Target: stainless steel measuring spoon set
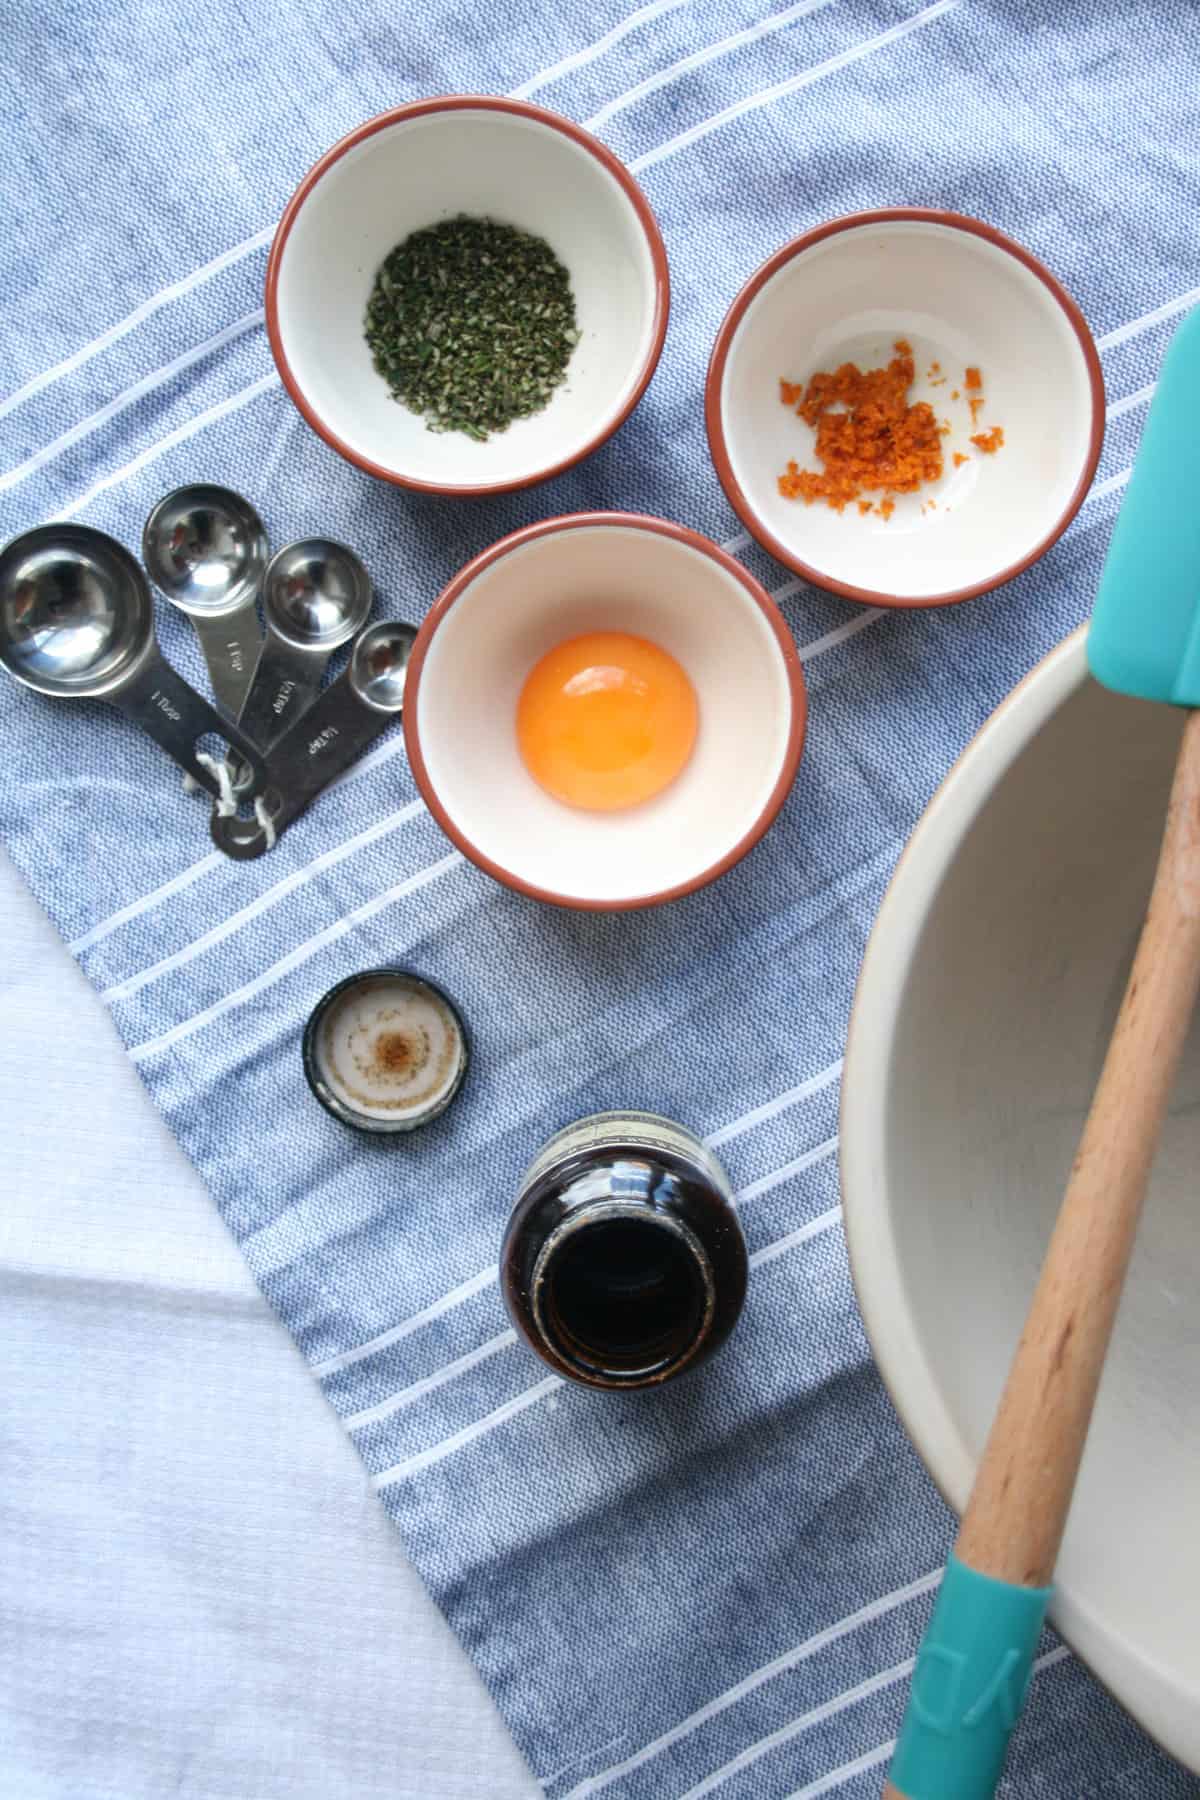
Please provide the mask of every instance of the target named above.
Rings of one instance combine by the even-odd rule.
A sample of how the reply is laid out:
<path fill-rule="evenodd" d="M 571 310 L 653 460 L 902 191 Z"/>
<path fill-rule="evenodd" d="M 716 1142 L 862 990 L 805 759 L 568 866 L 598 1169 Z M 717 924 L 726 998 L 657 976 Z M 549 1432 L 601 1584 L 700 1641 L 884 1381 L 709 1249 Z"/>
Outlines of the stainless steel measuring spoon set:
<path fill-rule="evenodd" d="M 288 545 L 271 557 L 264 525 L 248 501 L 219 485 L 195 484 L 175 490 L 154 506 L 143 531 L 143 559 L 156 588 L 193 624 L 209 674 L 217 707 L 204 700 L 164 659 L 155 640 L 150 586 L 140 565 L 120 543 L 93 528 L 67 523 L 41 526 L 14 539 L 0 553 L 0 663 L 18 681 L 47 697 L 103 699 L 147 731 L 215 801 L 210 829 L 216 845 L 232 858 L 251 859 L 270 849 L 287 826 L 402 712 L 406 667 L 416 631 L 405 623 L 383 622 L 364 630 L 373 599 L 371 580 L 357 555 L 332 539 L 312 538 Z M 355 638 L 347 669 L 321 693 L 320 679 L 333 651 Z M 224 763 L 197 746 L 205 736 L 223 740 L 232 753 Z"/>

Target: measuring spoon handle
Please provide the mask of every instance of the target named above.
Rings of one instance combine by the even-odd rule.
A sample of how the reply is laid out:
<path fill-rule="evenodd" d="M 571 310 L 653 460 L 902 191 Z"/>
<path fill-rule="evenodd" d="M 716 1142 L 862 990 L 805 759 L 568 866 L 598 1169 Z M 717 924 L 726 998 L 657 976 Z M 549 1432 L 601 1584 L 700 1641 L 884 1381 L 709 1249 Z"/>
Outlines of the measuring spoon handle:
<path fill-rule="evenodd" d="M 258 623 L 253 594 L 246 604 L 218 617 L 191 614 L 191 621 L 203 654 L 218 708 L 230 718 L 236 720 L 246 700 L 263 645 L 263 636 Z"/>
<path fill-rule="evenodd" d="M 345 673 L 329 686 L 276 742 L 267 755 L 264 799 L 276 837 L 334 780 L 347 770 L 371 741 L 402 715 L 399 708 L 384 711 L 360 699 Z M 246 820 L 214 813 L 210 827 L 213 840 L 222 851 L 236 859 L 250 859 L 263 854 L 274 841 L 256 817 Z"/>
<path fill-rule="evenodd" d="M 243 733 L 265 751 L 278 739 L 317 692 L 329 651 L 297 651 L 278 637 L 268 634 L 263 643 L 237 722 Z"/>
<path fill-rule="evenodd" d="M 149 658 L 126 685 L 106 696 L 108 702 L 148 733 L 195 781 L 216 797 L 221 787 L 212 770 L 196 758 L 196 740 L 210 733 L 232 746 L 250 767 L 251 779 L 246 793 L 252 798 L 262 791 L 268 777 L 262 755 L 240 730 L 213 708 L 158 654 Z"/>

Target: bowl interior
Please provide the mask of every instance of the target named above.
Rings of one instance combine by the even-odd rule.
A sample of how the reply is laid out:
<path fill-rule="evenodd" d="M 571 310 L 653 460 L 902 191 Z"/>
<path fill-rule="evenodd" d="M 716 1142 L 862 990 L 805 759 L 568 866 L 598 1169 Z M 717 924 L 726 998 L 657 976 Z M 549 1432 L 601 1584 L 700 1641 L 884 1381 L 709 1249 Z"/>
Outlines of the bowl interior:
<path fill-rule="evenodd" d="M 582 449 L 619 415 L 640 378 L 653 341 L 656 317 L 655 270 L 642 222 L 626 192 L 601 160 L 563 132 L 534 118 L 485 108 L 455 108 L 406 118 L 372 131 L 330 165 L 309 191 L 294 219 L 280 259 L 277 292 L 279 337 L 294 379 L 316 416 L 351 452 L 402 478 L 444 486 L 508 483 L 528 478 Z M 434 433 L 394 399 L 375 368 L 364 338 L 364 313 L 378 268 L 389 252 L 411 232 L 459 213 L 494 218 L 544 237 L 569 272 L 581 335 L 563 384 L 544 410 L 479 444 L 460 433 Z"/>
<path fill-rule="evenodd" d="M 863 982 L 847 1075 L 847 1208 L 856 1277 L 880 1363 L 920 1449 L 956 1506 L 964 1503 L 1058 1207 L 1136 944 L 1160 839 L 1181 717 L 1170 709 L 1114 696 L 1087 679 L 1078 639 L 1046 682 L 1036 677 L 968 752 L 957 797 L 947 789 L 913 846 L 889 897 Z M 1200 1204 L 1200 1027 L 1193 1030 L 1160 1151 L 1059 1566 L 1056 1619 L 1105 1680 L 1179 1756 L 1200 1768 L 1200 1635 L 1178 1596 L 1200 1583 Z M 968 788 L 1027 726 L 1039 726 L 974 815 Z"/>
<path fill-rule="evenodd" d="M 792 692 L 783 652 L 766 615 L 739 577 L 714 558 L 680 539 L 635 526 L 596 525 L 559 530 L 528 540 L 492 562 L 460 592 L 431 635 L 408 722 L 419 743 L 426 784 L 468 849 L 514 882 L 568 902 L 617 904 L 660 894 L 697 878 L 734 853 L 761 818 L 786 763 L 793 720 Z M 604 813 L 574 809 L 551 798 L 530 777 L 519 754 L 515 728 L 517 702 L 528 673 L 545 652 L 562 641 L 593 630 L 621 630 L 651 640 L 679 660 L 698 696 L 699 725 L 695 749 L 680 777 L 657 797 L 627 811 Z"/>
<path fill-rule="evenodd" d="M 1016 256 L 970 231 L 929 221 L 885 221 L 842 229 L 797 253 L 766 281 L 740 319 L 725 364 L 718 398 L 731 469 L 750 510 L 786 555 L 826 578 L 874 594 L 918 601 L 983 584 L 1031 554 L 1061 521 L 1088 462 L 1093 406 L 1087 363 L 1067 314 L 1046 284 Z M 864 368 L 886 365 L 899 338 L 911 343 L 917 370 L 910 399 L 927 401 L 952 430 L 943 440 L 946 473 L 914 494 L 897 496 L 891 519 L 781 497 L 777 481 L 790 459 L 816 470 L 815 431 L 780 401 L 779 379 L 800 382 L 849 360 Z M 963 376 L 968 365 L 982 371 L 984 404 L 973 423 Z M 969 439 L 999 423 L 1006 441 L 994 455 L 982 454 Z M 970 458 L 956 469 L 954 452 Z"/>

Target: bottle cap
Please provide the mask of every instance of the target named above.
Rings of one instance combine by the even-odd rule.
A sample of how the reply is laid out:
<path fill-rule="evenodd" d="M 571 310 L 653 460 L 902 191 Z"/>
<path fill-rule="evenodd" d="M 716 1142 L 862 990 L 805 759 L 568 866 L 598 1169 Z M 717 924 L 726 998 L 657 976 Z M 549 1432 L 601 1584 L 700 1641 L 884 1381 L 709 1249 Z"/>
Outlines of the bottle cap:
<path fill-rule="evenodd" d="M 306 1022 L 302 1048 L 305 1073 L 314 1095 L 331 1115 L 348 1126 L 374 1134 L 404 1134 L 436 1118 L 450 1105 L 466 1077 L 469 1055 L 465 1031 L 458 1013 L 446 995 L 432 983 L 402 968 L 377 968 L 351 975 L 326 992 Z"/>

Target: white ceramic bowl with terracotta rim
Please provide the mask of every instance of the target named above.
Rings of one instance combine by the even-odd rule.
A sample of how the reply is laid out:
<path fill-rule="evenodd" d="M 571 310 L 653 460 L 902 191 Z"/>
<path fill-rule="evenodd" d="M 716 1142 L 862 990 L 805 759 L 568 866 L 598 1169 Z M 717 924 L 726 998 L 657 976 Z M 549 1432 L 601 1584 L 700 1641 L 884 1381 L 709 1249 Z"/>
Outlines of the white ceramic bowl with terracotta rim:
<path fill-rule="evenodd" d="M 981 221 L 947 212 L 897 207 L 828 221 L 783 247 L 754 274 L 733 302 L 715 341 L 706 384 L 706 421 L 712 458 L 730 502 L 750 533 L 786 566 L 835 594 L 879 606 L 924 607 L 961 602 L 995 588 L 1028 568 L 1059 538 L 1082 503 L 1099 459 L 1105 416 L 1103 381 L 1093 340 L 1079 308 L 1051 273 L 1024 248 Z M 863 368 L 886 365 L 898 340 L 910 342 L 917 370 L 910 400 L 928 400 L 950 433 L 943 437 L 945 474 L 913 494 L 895 496 L 891 518 L 782 497 L 777 480 L 790 462 L 819 471 L 814 431 L 780 400 L 780 379 L 798 383 L 850 360 Z M 983 403 L 973 417 L 963 379 L 968 366 L 981 370 Z M 1001 425 L 1006 441 L 994 454 L 984 454 L 970 438 Z"/>
<path fill-rule="evenodd" d="M 857 989 L 843 1079 L 841 1154 L 847 1240 L 860 1306 L 879 1366 L 907 1430 L 949 1503 L 961 1513 L 1032 1292 L 1130 966 L 1156 860 L 1183 715 L 1174 709 L 1113 695 L 1089 678 L 1082 631 L 1050 655 L 996 712 L 939 789 L 906 850 L 877 917 Z M 1052 1619 L 1103 1682 L 1172 1753 L 1200 1773 L 1200 1532 L 1200 1204 L 1200 1020 L 1193 1028 L 1163 1137 L 1058 1567 Z"/>
<path fill-rule="evenodd" d="M 543 521 L 504 538 L 469 563 L 442 593 L 419 630 L 407 671 L 404 728 L 410 763 L 424 799 L 449 838 L 480 868 L 523 895 L 584 910 L 621 910 L 658 904 L 702 888 L 740 861 L 774 821 L 795 779 L 805 736 L 806 696 L 801 665 L 784 619 L 765 591 L 732 557 L 692 530 L 645 515 L 591 512 Z M 531 668 L 555 645 L 587 632 L 611 630 L 649 639 L 678 660 L 695 689 L 700 717 L 695 749 L 680 776 L 656 798 L 618 813 L 585 811 L 559 803 L 534 783 L 519 754 L 516 732 L 517 701 Z"/>
<path fill-rule="evenodd" d="M 629 417 L 653 374 L 665 337 L 669 305 L 668 265 L 661 234 L 638 184 L 606 146 L 571 121 L 529 103 L 492 96 L 449 95 L 422 100 L 375 117 L 345 136 L 309 171 L 286 208 L 272 243 L 266 279 L 266 317 L 272 352 L 286 388 L 307 422 L 341 455 L 370 474 L 409 488 L 449 495 L 480 495 L 520 489 L 563 472 L 603 443 Z M 412 232 L 460 213 L 499 220 L 545 238 L 569 272 L 580 334 L 565 380 L 543 410 L 480 443 L 461 433 L 430 433 L 422 419 L 392 398 L 364 340 L 364 314 L 378 268 L 390 251 Z"/>

